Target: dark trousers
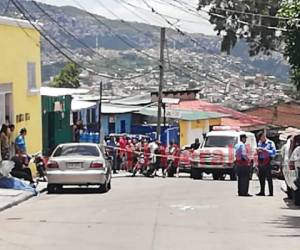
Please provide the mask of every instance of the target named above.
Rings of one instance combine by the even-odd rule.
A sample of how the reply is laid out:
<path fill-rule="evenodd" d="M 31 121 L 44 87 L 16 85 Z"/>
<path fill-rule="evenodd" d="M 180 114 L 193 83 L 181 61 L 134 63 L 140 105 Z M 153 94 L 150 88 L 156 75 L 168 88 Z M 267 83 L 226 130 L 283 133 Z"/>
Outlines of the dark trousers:
<path fill-rule="evenodd" d="M 250 173 L 250 167 L 248 166 L 237 166 L 237 170 L 238 182 L 238 195 L 240 196 L 244 196 L 248 194 L 249 187 Z"/>
<path fill-rule="evenodd" d="M 270 165 L 264 166 L 262 165 L 258 167 L 258 175 L 260 183 L 260 194 L 265 194 L 265 182 L 267 179 L 268 183 L 269 189 L 269 194 L 272 195 L 273 195 L 273 183 L 271 171 L 271 167 Z"/>
<path fill-rule="evenodd" d="M 11 174 L 12 176 L 17 178 L 26 180 L 30 182 L 30 183 L 34 183 L 32 176 L 32 174 L 30 168 L 24 168 L 22 169 L 13 169 L 11 172 Z"/>

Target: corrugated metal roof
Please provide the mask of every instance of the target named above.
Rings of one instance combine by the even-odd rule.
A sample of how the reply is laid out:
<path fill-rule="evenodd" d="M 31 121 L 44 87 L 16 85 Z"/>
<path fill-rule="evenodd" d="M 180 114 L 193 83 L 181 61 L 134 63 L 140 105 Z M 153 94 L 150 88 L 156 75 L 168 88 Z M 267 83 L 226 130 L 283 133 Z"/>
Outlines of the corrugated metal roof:
<path fill-rule="evenodd" d="M 104 103 L 106 104 L 102 104 L 101 112 L 104 114 L 116 114 L 127 113 L 136 112 L 140 110 L 142 108 L 138 106 L 132 106 L 118 105 L 110 104 Z"/>
<path fill-rule="evenodd" d="M 151 97 L 149 93 L 148 94 L 144 94 L 132 96 L 116 100 L 112 100 L 111 103 L 114 104 L 132 105 L 143 105 L 150 104 L 151 102 Z"/>
<path fill-rule="evenodd" d="M 172 118 L 182 120 L 192 121 L 196 120 L 200 120 L 215 119 L 224 117 L 229 116 L 220 113 L 214 112 L 209 112 L 191 111 L 175 109 L 168 109 L 166 113 L 166 117 L 168 118 Z M 137 113 L 144 115 L 157 117 L 157 107 L 146 107 L 148 108 L 143 108 Z"/>
<path fill-rule="evenodd" d="M 231 117 L 229 118 L 223 118 L 222 121 L 222 125 L 239 126 L 242 128 L 244 127 L 248 127 L 265 126 L 268 124 L 258 117 L 245 114 L 223 106 L 218 104 L 210 103 L 200 100 L 195 100 L 193 101 L 183 101 L 181 102 L 177 105 L 172 105 L 173 108 L 175 108 L 187 110 L 194 110 L 206 112 L 216 112 L 228 115 Z"/>

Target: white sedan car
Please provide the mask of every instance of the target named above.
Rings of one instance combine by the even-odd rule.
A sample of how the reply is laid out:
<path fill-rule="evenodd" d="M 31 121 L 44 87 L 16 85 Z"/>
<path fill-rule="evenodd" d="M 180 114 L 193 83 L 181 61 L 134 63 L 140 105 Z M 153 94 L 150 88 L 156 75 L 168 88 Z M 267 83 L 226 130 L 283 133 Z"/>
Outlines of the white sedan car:
<path fill-rule="evenodd" d="M 105 193 L 111 188 L 111 165 L 109 157 L 107 157 L 103 148 L 96 144 L 90 143 L 69 143 L 67 144 L 60 144 L 52 153 L 47 164 L 48 192 L 51 193 L 58 191 L 65 185 L 99 185 L 99 191 Z"/>

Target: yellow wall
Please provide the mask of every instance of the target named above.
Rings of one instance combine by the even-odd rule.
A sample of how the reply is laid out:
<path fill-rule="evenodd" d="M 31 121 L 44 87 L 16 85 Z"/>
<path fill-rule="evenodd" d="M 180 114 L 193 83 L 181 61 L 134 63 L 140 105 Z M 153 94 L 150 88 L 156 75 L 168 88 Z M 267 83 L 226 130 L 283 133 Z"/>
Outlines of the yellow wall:
<path fill-rule="evenodd" d="M 200 134 L 209 132 L 209 126 L 214 126 L 221 125 L 221 119 L 209 119 L 211 120 L 206 120 L 186 121 L 182 121 L 184 120 L 179 121 L 180 133 L 180 147 L 193 143 L 195 138 L 199 138 Z"/>
<path fill-rule="evenodd" d="M 209 122 L 209 126 L 221 126 L 222 123 L 221 118 L 217 118 L 219 119 L 210 119 Z"/>
<path fill-rule="evenodd" d="M 189 125 L 190 121 L 179 120 L 181 121 L 179 121 L 180 137 L 180 145 L 181 147 L 187 145 L 188 137 L 187 139 L 188 135 Z"/>
<path fill-rule="evenodd" d="M 39 88 L 41 84 L 40 46 L 40 36 L 38 32 L 29 28 L 23 28 L 27 34 L 18 26 L 8 25 L 0 23 L 0 84 L 8 83 L 12 83 L 13 107 L 13 117 L 11 117 L 12 122 L 16 125 L 16 135 L 22 127 L 26 127 L 28 132 L 26 139 L 28 153 L 32 153 L 42 150 L 42 138 L 41 105 L 41 99 L 39 95 L 35 94 L 33 95 L 28 93 L 27 82 L 27 63 L 32 62 L 36 63 L 36 87 Z M 21 114 L 25 116 L 25 112 L 30 114 L 30 120 L 17 123 L 16 120 L 16 115 Z"/>

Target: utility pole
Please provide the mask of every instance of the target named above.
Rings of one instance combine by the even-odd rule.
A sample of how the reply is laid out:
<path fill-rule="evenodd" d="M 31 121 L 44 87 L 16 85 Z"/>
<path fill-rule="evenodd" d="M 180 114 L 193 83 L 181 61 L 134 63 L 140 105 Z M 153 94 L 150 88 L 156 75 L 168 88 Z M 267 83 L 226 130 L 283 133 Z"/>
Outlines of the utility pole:
<path fill-rule="evenodd" d="M 164 68 L 164 57 L 165 39 L 165 28 L 161 28 L 161 33 L 160 52 L 160 66 L 159 64 L 160 72 L 159 84 L 158 97 L 158 104 L 157 123 L 157 139 L 160 140 L 161 138 L 161 118 L 162 114 L 161 110 L 162 106 L 162 96 L 163 86 Z"/>
<path fill-rule="evenodd" d="M 103 138 L 102 123 L 102 99 L 103 85 L 102 81 L 100 81 L 99 92 L 100 96 L 99 101 L 99 112 L 98 114 L 99 118 L 98 123 L 99 121 L 99 129 L 100 143 L 101 145 Z"/>

